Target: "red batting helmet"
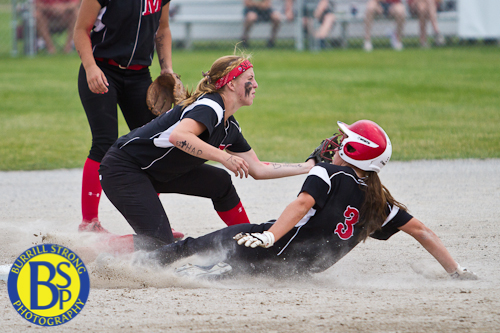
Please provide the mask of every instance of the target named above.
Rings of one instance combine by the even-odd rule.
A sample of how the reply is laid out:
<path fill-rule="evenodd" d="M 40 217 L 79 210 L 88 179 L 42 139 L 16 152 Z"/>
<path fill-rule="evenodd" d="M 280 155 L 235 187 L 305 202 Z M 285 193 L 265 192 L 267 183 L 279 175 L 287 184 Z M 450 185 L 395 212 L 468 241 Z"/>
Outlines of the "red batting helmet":
<path fill-rule="evenodd" d="M 374 171 L 378 173 L 389 161 L 392 153 L 392 147 L 390 139 L 382 128 L 374 122 L 369 120 L 360 120 L 350 125 L 337 121 L 340 131 L 345 135 L 339 147 L 339 155 L 344 161 L 365 171 Z"/>

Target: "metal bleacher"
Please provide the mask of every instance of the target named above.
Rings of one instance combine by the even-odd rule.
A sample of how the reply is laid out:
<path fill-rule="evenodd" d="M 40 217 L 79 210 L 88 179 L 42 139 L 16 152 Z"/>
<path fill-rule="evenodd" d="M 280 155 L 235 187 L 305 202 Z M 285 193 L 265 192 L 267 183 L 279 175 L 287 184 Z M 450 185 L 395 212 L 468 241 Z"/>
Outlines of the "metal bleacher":
<path fill-rule="evenodd" d="M 194 41 L 239 40 L 242 34 L 244 21 L 243 12 L 243 0 L 178 0 L 171 5 L 172 16 L 170 20 L 173 40 L 182 42 L 185 48 L 192 49 Z M 363 35 L 364 25 L 364 10 L 367 0 L 335 0 L 336 25 L 330 35 L 331 39 L 337 39 L 341 47 L 350 47 L 349 40 L 353 38 L 359 38 Z M 301 26 L 302 18 L 302 11 L 296 9 L 302 7 L 302 0 L 295 0 L 295 11 L 297 15 L 292 22 L 283 21 L 277 39 L 293 39 L 296 50 L 302 50 L 307 47 L 314 49 L 314 41 L 307 41 Z M 457 17 L 456 6 L 449 6 L 452 10 L 438 12 L 438 21 L 442 34 L 446 36 L 457 36 Z M 372 34 L 374 38 L 387 36 L 394 20 L 383 18 L 375 20 Z M 269 23 L 258 23 L 252 29 L 250 37 L 254 40 L 268 38 L 271 28 Z M 411 16 L 408 9 L 407 19 L 404 32 L 405 36 L 418 36 L 418 19 Z M 273 7 L 284 13 L 284 0 L 274 0 Z M 457 0 L 445 0 L 444 3 L 455 3 Z"/>

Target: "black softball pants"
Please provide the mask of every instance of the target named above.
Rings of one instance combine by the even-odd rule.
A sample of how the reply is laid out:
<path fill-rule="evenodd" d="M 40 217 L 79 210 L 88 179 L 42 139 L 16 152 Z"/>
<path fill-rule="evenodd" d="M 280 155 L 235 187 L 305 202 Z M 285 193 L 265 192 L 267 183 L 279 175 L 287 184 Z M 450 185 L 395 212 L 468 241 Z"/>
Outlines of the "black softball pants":
<path fill-rule="evenodd" d="M 168 181 L 160 181 L 151 177 L 131 160 L 130 156 L 117 148 L 111 147 L 103 160 L 99 170 L 102 187 L 107 197 L 126 219 L 137 235 L 142 235 L 152 237 L 168 244 L 174 241 L 168 218 L 157 193 L 176 193 L 208 198 L 212 200 L 214 207 L 217 211 L 226 211 L 235 207 L 241 201 L 232 183 L 231 176 L 223 169 L 205 164 L 200 165 L 181 176 Z"/>
<path fill-rule="evenodd" d="M 96 94 L 90 91 L 88 85 L 85 71 L 82 64 L 80 67 L 78 79 L 78 88 L 81 101 L 89 123 L 92 135 L 92 145 L 88 157 L 100 163 L 106 152 L 118 138 L 118 122 L 117 105 L 119 105 L 125 120 L 130 130 L 137 128 L 147 123 L 155 117 L 149 110 L 146 103 L 146 98 L 147 90 L 152 82 L 149 67 L 139 70 L 121 69 L 117 67 L 97 61 L 96 62 L 105 75 L 109 84 L 107 93 L 103 94 Z"/>
<path fill-rule="evenodd" d="M 298 229 L 294 228 L 285 235 L 270 248 L 257 247 L 251 248 L 240 245 L 232 238 L 239 233 L 261 233 L 271 228 L 275 220 L 260 224 L 240 224 L 227 227 L 197 238 L 189 237 L 183 240 L 162 246 L 151 255 L 162 264 L 167 265 L 179 260 L 196 254 L 201 257 L 207 266 L 223 261 L 233 268 L 233 274 L 260 274 L 278 277 L 305 275 L 309 274 L 314 266 L 314 261 L 323 256 L 330 257 L 329 252 L 315 244 L 315 238 L 312 234 L 310 240 L 302 241 L 298 243 L 292 240 Z"/>

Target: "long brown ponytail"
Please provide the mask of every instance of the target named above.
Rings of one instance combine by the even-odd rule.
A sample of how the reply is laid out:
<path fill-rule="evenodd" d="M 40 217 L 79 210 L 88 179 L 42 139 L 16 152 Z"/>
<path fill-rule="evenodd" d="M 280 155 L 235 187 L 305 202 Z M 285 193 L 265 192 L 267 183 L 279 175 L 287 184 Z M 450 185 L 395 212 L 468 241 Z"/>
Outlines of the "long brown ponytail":
<path fill-rule="evenodd" d="M 407 210 L 406 206 L 395 200 L 386 187 L 381 182 L 376 172 L 372 171 L 366 172 L 367 176 L 364 181 L 367 186 L 362 186 L 365 193 L 365 199 L 360 213 L 362 218 L 360 226 L 364 226 L 363 232 L 360 235 L 360 240 L 365 240 L 373 232 L 380 229 L 387 216 L 387 202 L 392 206 L 400 207 L 400 209 Z"/>

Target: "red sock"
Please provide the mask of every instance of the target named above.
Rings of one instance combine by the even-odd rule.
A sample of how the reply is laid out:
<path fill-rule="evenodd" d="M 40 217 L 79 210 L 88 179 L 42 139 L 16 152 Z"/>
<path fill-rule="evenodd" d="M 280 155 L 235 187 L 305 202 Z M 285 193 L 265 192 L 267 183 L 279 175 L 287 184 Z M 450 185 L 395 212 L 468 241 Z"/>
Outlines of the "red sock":
<path fill-rule="evenodd" d="M 107 243 L 108 248 L 112 250 L 115 253 L 122 254 L 126 254 L 133 253 L 134 251 L 134 245 L 133 236 L 131 233 L 130 235 L 120 236 L 114 236 L 109 239 Z"/>
<path fill-rule="evenodd" d="M 102 189 L 99 178 L 98 168 L 99 170 L 100 163 L 93 160 L 87 158 L 83 169 L 82 190 L 81 202 L 83 221 L 89 222 L 93 220 L 98 220 L 98 210 Z"/>
<path fill-rule="evenodd" d="M 245 210 L 241 202 L 241 200 L 235 207 L 228 211 L 222 212 L 217 211 L 218 214 L 223 221 L 229 226 L 233 225 L 246 223 L 250 223 Z"/>

